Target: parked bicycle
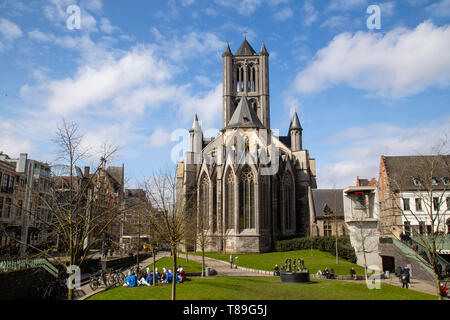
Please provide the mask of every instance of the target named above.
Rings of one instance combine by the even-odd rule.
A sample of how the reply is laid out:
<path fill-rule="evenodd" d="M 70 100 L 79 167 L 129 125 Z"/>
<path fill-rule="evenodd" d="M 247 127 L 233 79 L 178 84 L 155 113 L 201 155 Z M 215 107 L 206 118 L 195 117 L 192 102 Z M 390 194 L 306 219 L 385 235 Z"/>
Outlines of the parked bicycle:
<path fill-rule="evenodd" d="M 101 271 L 100 271 L 90 277 L 89 285 L 92 290 L 95 291 L 99 288 L 98 287 L 102 285 L 102 282 L 106 287 L 109 285 L 107 277 L 107 275 L 103 270 Z"/>
<path fill-rule="evenodd" d="M 110 276 L 110 284 L 114 284 L 114 285 L 118 286 L 122 285 L 125 281 L 125 276 L 122 270 L 120 269 L 115 269 L 117 270 L 113 270 Z"/>

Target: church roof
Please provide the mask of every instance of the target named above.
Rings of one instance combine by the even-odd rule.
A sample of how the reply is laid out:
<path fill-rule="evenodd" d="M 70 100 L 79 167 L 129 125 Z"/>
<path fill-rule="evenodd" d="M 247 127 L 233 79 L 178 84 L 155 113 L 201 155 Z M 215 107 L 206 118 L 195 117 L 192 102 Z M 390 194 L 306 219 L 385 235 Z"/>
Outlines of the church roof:
<path fill-rule="evenodd" d="M 240 47 L 236 53 L 235 56 L 247 56 L 256 55 L 256 53 L 255 51 L 248 42 L 247 39 L 244 39 L 244 40 Z"/>
<path fill-rule="evenodd" d="M 294 130 L 303 130 L 300 123 L 298 116 L 296 111 L 295 111 L 292 119 L 291 122 L 290 126 L 289 131 Z"/>
<path fill-rule="evenodd" d="M 343 189 L 313 189 L 312 194 L 314 209 L 314 214 L 316 218 L 323 218 L 327 217 L 327 214 L 331 214 L 331 216 L 334 216 L 334 210 L 336 206 L 336 213 L 337 217 L 344 217 L 343 200 Z"/>
<path fill-rule="evenodd" d="M 247 97 L 243 96 L 238 105 L 233 115 L 228 124 L 227 128 L 264 128 L 264 126 L 259 119 L 257 115 L 253 109 L 249 107 Z"/>

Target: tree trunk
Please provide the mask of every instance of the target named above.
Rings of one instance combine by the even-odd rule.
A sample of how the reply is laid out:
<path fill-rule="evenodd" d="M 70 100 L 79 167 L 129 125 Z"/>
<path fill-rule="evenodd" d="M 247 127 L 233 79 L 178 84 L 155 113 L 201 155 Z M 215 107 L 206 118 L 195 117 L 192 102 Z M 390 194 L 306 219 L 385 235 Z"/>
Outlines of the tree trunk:
<path fill-rule="evenodd" d="M 172 250 L 173 256 L 173 269 L 172 288 L 172 300 L 176 300 L 176 278 L 177 260 L 177 255 L 176 253 L 177 249 L 175 245 Z"/>
<path fill-rule="evenodd" d="M 156 286 L 156 280 L 157 282 L 155 270 L 156 268 L 156 260 L 154 246 L 152 246 L 152 250 L 153 262 L 153 286 Z"/>
<path fill-rule="evenodd" d="M 202 272 L 201 276 L 204 277 L 205 275 L 205 254 L 204 245 L 202 248 Z"/>

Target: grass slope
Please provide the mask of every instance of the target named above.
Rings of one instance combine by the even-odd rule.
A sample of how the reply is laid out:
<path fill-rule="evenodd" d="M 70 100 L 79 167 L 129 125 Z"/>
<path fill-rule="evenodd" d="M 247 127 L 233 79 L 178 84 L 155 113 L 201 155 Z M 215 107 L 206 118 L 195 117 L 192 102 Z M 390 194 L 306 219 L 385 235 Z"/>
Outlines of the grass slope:
<path fill-rule="evenodd" d="M 363 268 L 353 263 L 347 261 L 343 259 L 339 259 L 339 264 L 336 264 L 336 258 L 331 254 L 317 250 L 313 250 L 313 254 L 311 256 L 311 250 L 296 250 L 296 251 L 264 253 L 258 254 L 237 254 L 232 257 L 239 257 L 233 261 L 239 266 L 262 270 L 273 271 L 275 264 L 277 264 L 281 268 L 284 264 L 286 258 L 296 259 L 300 258 L 304 259 L 305 266 L 309 269 L 310 273 L 316 273 L 319 269 L 323 271 L 327 266 L 330 270 L 332 267 L 337 275 L 349 275 L 351 267 L 355 268 L 356 272 L 360 275 L 364 274 Z M 229 254 L 215 253 L 205 253 L 205 256 L 229 262 Z M 198 251 L 196 255 L 202 255 Z"/>
<path fill-rule="evenodd" d="M 201 271 L 201 263 L 196 262 L 189 259 L 188 258 L 188 263 L 184 258 L 180 259 L 178 256 L 177 261 L 178 266 L 184 267 L 183 268 L 186 273 L 202 272 Z M 163 258 L 162 258 L 156 262 L 156 267 L 159 269 L 157 270 L 162 272 L 163 268 L 165 268 L 168 270 L 172 270 L 173 268 L 173 258 L 171 257 L 165 257 Z M 153 268 L 153 264 L 149 264 L 148 268 L 152 269 Z"/>
<path fill-rule="evenodd" d="M 211 277 L 207 278 L 193 278 L 189 281 L 177 285 L 177 300 L 184 300 L 435 300 L 434 296 L 385 284 L 383 284 L 380 290 L 369 290 L 364 284 L 333 280 L 318 280 L 311 284 L 292 284 L 280 283 L 279 278 L 271 277 Z M 142 287 L 132 288 L 120 287 L 94 295 L 90 300 L 171 300 L 171 290 L 170 285 L 162 285 L 157 287 Z"/>

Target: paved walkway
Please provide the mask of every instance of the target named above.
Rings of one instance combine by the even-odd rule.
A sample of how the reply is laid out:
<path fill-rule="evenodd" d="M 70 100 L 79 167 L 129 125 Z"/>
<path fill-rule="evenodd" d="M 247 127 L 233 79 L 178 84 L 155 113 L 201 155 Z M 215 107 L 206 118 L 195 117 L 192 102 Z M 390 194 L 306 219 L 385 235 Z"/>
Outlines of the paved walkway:
<path fill-rule="evenodd" d="M 217 272 L 217 276 L 234 276 L 238 277 L 247 276 L 268 276 L 264 273 L 257 273 L 257 270 L 251 272 L 250 269 L 242 268 L 241 267 L 230 269 L 230 263 L 220 260 L 205 257 L 205 262 L 206 266 L 212 268 Z M 202 263 L 202 257 L 200 256 L 190 254 L 187 259 Z M 185 254 L 180 254 L 177 256 L 181 259 L 185 259 Z M 178 265 L 182 265 L 182 261 L 180 261 Z"/>

